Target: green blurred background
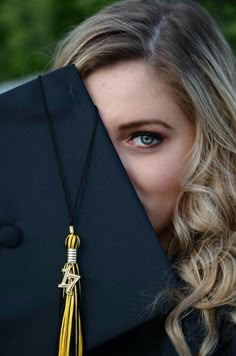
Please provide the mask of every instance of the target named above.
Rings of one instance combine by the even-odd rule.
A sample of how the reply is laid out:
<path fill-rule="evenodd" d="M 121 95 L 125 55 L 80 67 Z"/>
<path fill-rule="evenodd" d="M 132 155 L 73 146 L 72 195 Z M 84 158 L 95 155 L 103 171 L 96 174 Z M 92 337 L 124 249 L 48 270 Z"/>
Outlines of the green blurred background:
<path fill-rule="evenodd" d="M 56 43 L 60 39 L 69 31 L 87 17 L 95 13 L 100 9 L 107 5 L 116 2 L 113 0 L 9 0 L 0 0 L 0 41 L 1 45 L 0 58 L 0 82 L 8 81 L 13 79 L 26 77 L 31 74 L 45 71 L 50 68 L 52 56 Z M 236 0 L 198 0 L 213 16 L 217 21 L 220 28 L 226 36 L 235 53 L 236 47 Z"/>

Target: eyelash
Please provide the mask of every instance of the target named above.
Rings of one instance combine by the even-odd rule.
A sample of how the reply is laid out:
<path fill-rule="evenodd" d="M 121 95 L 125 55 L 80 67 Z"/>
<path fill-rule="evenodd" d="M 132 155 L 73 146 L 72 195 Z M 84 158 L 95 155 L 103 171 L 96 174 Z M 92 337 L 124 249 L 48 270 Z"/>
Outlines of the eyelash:
<path fill-rule="evenodd" d="M 162 136 L 161 134 L 147 131 L 141 131 L 143 132 L 138 131 L 140 132 L 136 132 L 129 138 L 132 140 L 137 137 L 142 136 L 150 136 L 150 137 L 158 139 L 159 142 L 160 140 L 160 142 L 153 145 L 147 145 L 141 146 L 141 148 L 146 147 L 144 146 L 153 148 L 161 144 L 164 140 L 163 134 Z"/>

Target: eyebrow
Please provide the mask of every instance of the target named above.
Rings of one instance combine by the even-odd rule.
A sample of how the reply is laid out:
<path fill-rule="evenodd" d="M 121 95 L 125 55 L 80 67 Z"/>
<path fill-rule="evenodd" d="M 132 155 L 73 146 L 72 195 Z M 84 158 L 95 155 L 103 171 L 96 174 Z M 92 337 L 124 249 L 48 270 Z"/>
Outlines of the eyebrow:
<path fill-rule="evenodd" d="M 168 129 L 172 129 L 174 128 L 165 122 L 159 119 L 150 119 L 148 120 L 139 120 L 131 122 L 118 126 L 118 131 L 123 131 L 134 128 L 138 128 L 138 127 L 146 125 L 150 125 L 154 124 L 161 125 Z"/>

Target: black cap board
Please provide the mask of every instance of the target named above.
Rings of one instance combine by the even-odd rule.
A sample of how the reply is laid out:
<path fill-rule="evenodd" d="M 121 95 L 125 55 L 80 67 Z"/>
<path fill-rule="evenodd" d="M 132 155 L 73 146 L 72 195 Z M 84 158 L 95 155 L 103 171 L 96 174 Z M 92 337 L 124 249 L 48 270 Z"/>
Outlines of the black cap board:
<path fill-rule="evenodd" d="M 47 73 L 18 87 L 0 95 L 0 278 L 1 282 L 0 301 L 0 335 L 1 355 L 56 355 L 60 322 L 61 290 L 57 287 L 61 281 L 63 264 L 66 256 L 65 237 L 68 233 L 69 216 L 50 133 L 47 117 L 48 112 L 52 123 L 63 169 L 63 176 L 71 204 L 75 203 L 77 188 L 82 179 L 85 167 L 85 157 L 89 158 L 76 212 L 74 228 L 79 236 L 81 244 L 78 252 L 81 280 L 81 317 L 84 335 L 85 350 L 90 350 L 156 317 L 163 311 L 157 310 L 150 314 L 149 306 L 158 292 L 171 283 L 175 283 L 174 273 L 155 232 L 116 151 L 99 115 L 97 107 L 93 103 L 75 66 L 71 64 L 64 67 Z M 96 132 L 90 147 L 92 133 Z"/>

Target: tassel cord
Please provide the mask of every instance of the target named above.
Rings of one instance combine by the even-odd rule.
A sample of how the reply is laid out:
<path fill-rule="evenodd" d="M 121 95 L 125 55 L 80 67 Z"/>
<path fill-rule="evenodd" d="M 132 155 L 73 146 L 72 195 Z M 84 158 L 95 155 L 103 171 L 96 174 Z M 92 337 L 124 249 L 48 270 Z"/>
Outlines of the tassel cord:
<path fill-rule="evenodd" d="M 83 356 L 83 342 L 81 322 L 80 312 L 81 292 L 79 269 L 77 262 L 70 263 L 70 265 L 68 260 L 61 271 L 64 272 L 62 283 L 57 286 L 63 289 L 62 297 L 65 302 L 61 326 L 59 344 L 58 356 L 71 356 L 71 344 L 73 317 L 74 314 L 75 350 L 75 356 Z M 74 233 L 74 219 L 77 205 L 80 199 L 80 196 L 88 167 L 89 157 L 91 153 L 98 121 L 98 115 L 96 115 L 96 120 L 90 140 L 89 146 L 83 163 L 79 162 L 82 167 L 82 177 L 77 192 L 73 210 L 70 209 L 69 198 L 69 193 L 66 189 L 65 181 L 63 173 L 63 166 L 59 156 L 59 148 L 57 144 L 56 136 L 54 130 L 53 124 L 48 107 L 46 96 L 43 84 L 43 80 L 41 75 L 38 76 L 45 111 L 50 131 L 51 139 L 53 144 L 55 156 L 58 166 L 59 173 L 70 217 L 70 223 L 69 227 L 70 233 L 66 238 L 65 244 L 68 249 L 78 249 L 80 244 L 80 237 Z M 77 289 L 77 284 L 79 288 L 79 292 Z M 69 88 L 73 88 L 71 84 Z M 76 109 L 76 103 L 74 103 L 75 107 Z"/>

